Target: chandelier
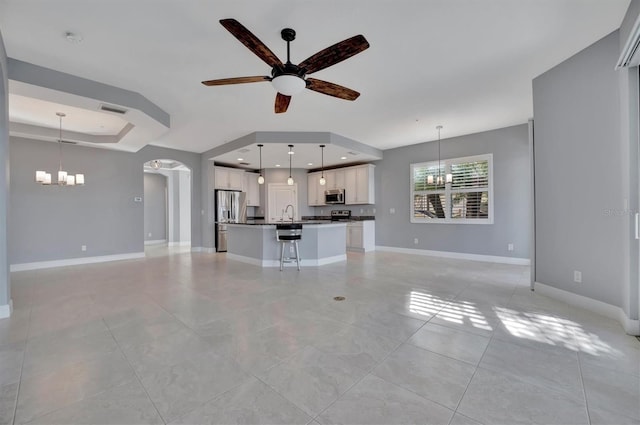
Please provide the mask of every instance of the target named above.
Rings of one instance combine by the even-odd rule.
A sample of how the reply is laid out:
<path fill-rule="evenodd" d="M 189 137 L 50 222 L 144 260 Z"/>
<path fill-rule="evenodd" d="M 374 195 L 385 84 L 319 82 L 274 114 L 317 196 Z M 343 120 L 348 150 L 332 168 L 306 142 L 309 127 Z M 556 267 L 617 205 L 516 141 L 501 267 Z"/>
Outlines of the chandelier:
<path fill-rule="evenodd" d="M 59 137 L 58 141 L 59 147 L 59 168 L 57 176 L 57 185 L 62 186 L 67 186 L 84 185 L 84 174 L 70 174 L 63 170 L 62 163 L 62 118 L 67 115 L 61 112 L 57 112 L 56 114 L 59 118 Z M 36 182 L 46 185 L 52 185 L 52 174 L 45 171 L 36 171 Z"/>

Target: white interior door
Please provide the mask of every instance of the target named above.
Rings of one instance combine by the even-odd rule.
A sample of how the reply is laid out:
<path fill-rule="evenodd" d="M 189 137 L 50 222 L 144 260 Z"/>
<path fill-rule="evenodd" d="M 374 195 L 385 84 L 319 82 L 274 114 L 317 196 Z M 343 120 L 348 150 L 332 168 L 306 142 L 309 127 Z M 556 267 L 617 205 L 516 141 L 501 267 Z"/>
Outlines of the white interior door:
<path fill-rule="evenodd" d="M 286 184 L 279 184 L 271 183 L 268 187 L 268 207 L 267 216 L 269 222 L 276 222 L 281 220 L 284 211 L 288 205 L 292 205 L 294 208 L 294 219 L 298 220 L 299 218 L 297 196 L 297 184 L 290 186 Z M 290 208 L 287 214 L 284 215 L 286 221 L 291 213 L 291 209 Z"/>

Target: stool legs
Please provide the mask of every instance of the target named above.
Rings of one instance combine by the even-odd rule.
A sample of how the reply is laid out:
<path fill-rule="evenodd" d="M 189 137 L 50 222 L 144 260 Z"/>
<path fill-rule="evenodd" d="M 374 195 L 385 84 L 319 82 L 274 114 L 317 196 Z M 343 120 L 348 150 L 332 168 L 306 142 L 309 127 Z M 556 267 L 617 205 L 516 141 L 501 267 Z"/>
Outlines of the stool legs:
<path fill-rule="evenodd" d="M 285 247 L 286 243 L 284 242 L 282 242 L 280 243 L 281 247 L 281 252 L 280 267 L 280 271 L 284 270 L 283 269 L 284 260 L 285 256 Z"/>
<path fill-rule="evenodd" d="M 300 261 L 299 252 L 298 243 L 297 239 L 294 243 L 295 247 L 295 253 L 297 266 L 297 270 L 300 271 Z"/>

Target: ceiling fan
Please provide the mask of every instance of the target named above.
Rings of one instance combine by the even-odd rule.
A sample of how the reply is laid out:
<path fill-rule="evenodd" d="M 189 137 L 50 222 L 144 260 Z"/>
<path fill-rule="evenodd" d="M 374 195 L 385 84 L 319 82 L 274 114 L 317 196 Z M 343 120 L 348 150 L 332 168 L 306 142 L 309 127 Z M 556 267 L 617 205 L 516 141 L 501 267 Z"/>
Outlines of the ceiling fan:
<path fill-rule="evenodd" d="M 290 28 L 286 28 L 281 31 L 281 38 L 287 42 L 287 60 L 285 64 L 261 41 L 245 27 L 235 19 L 223 19 L 219 21 L 230 33 L 267 64 L 272 67 L 271 76 L 255 76 L 230 78 L 202 81 L 203 85 L 212 86 L 270 81 L 278 92 L 275 101 L 275 113 L 285 113 L 291 100 L 291 96 L 300 92 L 305 88 L 320 93 L 339 98 L 352 101 L 358 98 L 361 93 L 340 85 L 306 76 L 345 60 L 367 49 L 369 44 L 363 35 L 357 35 L 342 41 L 322 50 L 296 65 L 290 62 L 290 42 L 295 40 L 296 32 Z"/>

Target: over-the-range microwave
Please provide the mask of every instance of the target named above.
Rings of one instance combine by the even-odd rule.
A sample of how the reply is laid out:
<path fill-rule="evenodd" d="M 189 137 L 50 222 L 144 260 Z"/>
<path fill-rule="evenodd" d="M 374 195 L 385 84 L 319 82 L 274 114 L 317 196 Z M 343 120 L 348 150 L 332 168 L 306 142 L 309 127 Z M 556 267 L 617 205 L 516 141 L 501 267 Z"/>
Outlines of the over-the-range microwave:
<path fill-rule="evenodd" d="M 331 190 L 325 190 L 325 204 L 345 204 L 345 189 L 333 189 Z"/>

